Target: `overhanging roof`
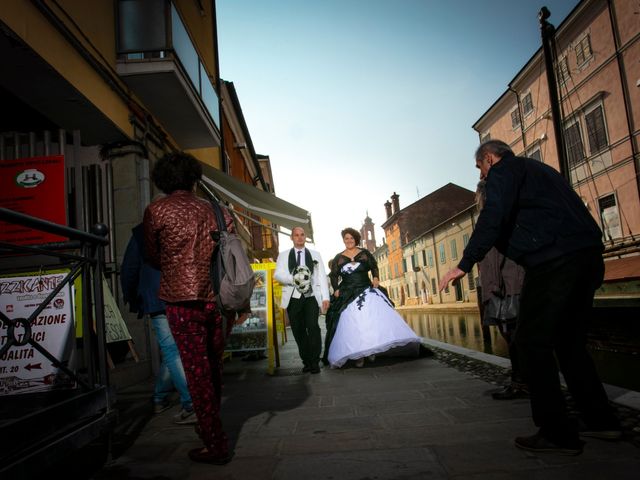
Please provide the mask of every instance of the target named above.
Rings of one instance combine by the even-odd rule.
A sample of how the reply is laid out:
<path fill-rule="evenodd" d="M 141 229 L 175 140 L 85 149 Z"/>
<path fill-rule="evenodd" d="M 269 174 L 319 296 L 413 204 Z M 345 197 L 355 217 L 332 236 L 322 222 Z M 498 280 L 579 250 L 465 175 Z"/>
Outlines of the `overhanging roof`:
<path fill-rule="evenodd" d="M 277 197 L 273 194 L 258 189 L 252 185 L 243 182 L 209 165 L 202 164 L 203 174 L 202 181 L 217 193 L 225 200 L 236 206 L 239 206 L 275 224 L 290 230 L 297 226 L 304 227 L 306 235 L 313 240 L 311 217 L 308 211 Z"/>

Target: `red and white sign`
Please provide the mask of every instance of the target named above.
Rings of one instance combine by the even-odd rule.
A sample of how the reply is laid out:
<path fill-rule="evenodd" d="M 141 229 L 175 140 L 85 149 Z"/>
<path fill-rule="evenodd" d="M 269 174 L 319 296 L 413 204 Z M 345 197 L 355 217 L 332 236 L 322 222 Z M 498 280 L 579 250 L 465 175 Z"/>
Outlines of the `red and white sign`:
<path fill-rule="evenodd" d="M 14 343 L 0 358 L 0 395 L 19 394 L 73 386 L 74 382 L 70 378 L 30 344 L 18 345 Z M 70 285 L 66 285 L 31 323 L 31 338 L 57 359 L 73 371 L 75 360 L 75 334 L 73 314 L 73 291 Z M 67 273 L 27 274 L 23 276 L 0 277 L 0 311 L 10 319 L 27 318 L 62 281 Z M 8 340 L 8 328 L 3 323 L 0 327 L 0 347 L 4 347 Z M 22 342 L 24 337 L 24 328 L 19 326 L 15 328 L 15 335 L 18 342 Z"/>
<path fill-rule="evenodd" d="M 39 157 L 0 161 L 0 207 L 12 210 L 62 225 L 66 225 L 65 179 L 64 156 L 60 155 Z M 23 245 L 65 241 L 66 238 L 14 224 L 0 222 L 0 241 Z"/>

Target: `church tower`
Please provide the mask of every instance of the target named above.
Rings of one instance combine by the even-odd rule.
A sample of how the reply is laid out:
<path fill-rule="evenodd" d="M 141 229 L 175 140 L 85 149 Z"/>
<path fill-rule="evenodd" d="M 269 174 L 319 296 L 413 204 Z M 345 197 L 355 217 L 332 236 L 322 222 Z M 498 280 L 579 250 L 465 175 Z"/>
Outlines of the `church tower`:
<path fill-rule="evenodd" d="M 376 249 L 376 242 L 375 238 L 374 225 L 371 218 L 369 217 L 367 211 L 367 215 L 364 221 L 364 223 L 360 230 L 361 238 L 361 246 L 372 252 Z"/>

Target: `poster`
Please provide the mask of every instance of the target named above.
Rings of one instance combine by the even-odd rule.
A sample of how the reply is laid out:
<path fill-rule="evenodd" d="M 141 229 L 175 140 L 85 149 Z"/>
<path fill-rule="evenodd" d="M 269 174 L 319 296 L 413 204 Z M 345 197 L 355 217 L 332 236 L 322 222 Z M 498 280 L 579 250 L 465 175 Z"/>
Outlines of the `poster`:
<path fill-rule="evenodd" d="M 11 210 L 62 225 L 66 225 L 65 179 L 64 156 L 60 155 L 39 157 L 0 161 L 0 206 Z M 38 244 L 66 241 L 67 238 L 7 222 L 0 222 L 0 241 L 21 245 Z"/>
<path fill-rule="evenodd" d="M 104 311 L 105 335 L 106 343 L 111 343 L 121 341 L 131 340 L 131 336 L 113 295 L 105 278 L 103 276 L 103 291 Z"/>
<path fill-rule="evenodd" d="M 28 343 L 22 346 L 12 345 L 0 358 L 0 395 L 28 393 L 73 386 L 73 380 L 57 368 L 43 355 Z M 31 338 L 72 371 L 75 367 L 75 335 L 73 309 L 73 290 L 71 285 L 67 284 L 31 323 Z M 67 275 L 68 271 L 62 270 L 43 273 L 25 273 L 20 275 L 0 277 L 0 311 L 9 319 L 28 318 L 48 295 L 58 286 Z M 0 348 L 8 342 L 8 329 L 4 322 L 0 328 Z M 15 336 L 18 341 L 22 341 L 25 331 L 23 327 L 15 327 Z"/>

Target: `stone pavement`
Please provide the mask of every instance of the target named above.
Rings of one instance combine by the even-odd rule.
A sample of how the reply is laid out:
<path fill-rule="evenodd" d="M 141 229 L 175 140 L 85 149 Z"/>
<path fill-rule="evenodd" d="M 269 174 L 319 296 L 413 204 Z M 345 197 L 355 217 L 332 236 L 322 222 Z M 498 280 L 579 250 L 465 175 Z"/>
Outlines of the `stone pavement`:
<path fill-rule="evenodd" d="M 535 433 L 527 400 L 498 402 L 491 399 L 490 393 L 496 386 L 462 372 L 431 357 L 418 359 L 380 358 L 362 368 L 324 369 L 318 375 L 302 374 L 293 337 L 289 334 L 289 342 L 281 348 L 281 366 L 273 377 L 266 374 L 266 360 L 250 362 L 235 358 L 225 364 L 222 421 L 235 449 L 235 456 L 231 463 L 221 466 L 192 463 L 187 457 L 187 451 L 201 445 L 192 426 L 174 425 L 172 418 L 178 411 L 178 406 L 157 416 L 150 416 L 150 385 L 143 385 L 120 393 L 123 405 L 129 405 L 131 411 L 122 414 L 130 420 L 138 408 L 138 419 L 128 423 L 127 431 L 133 439 L 132 445 L 114 444 L 114 458 L 92 477 L 96 480 L 113 479 L 335 480 L 492 479 L 638 479 L 640 469 L 640 448 L 628 441 L 612 442 L 589 439 L 581 456 L 535 455 L 513 447 L 513 437 Z"/>

